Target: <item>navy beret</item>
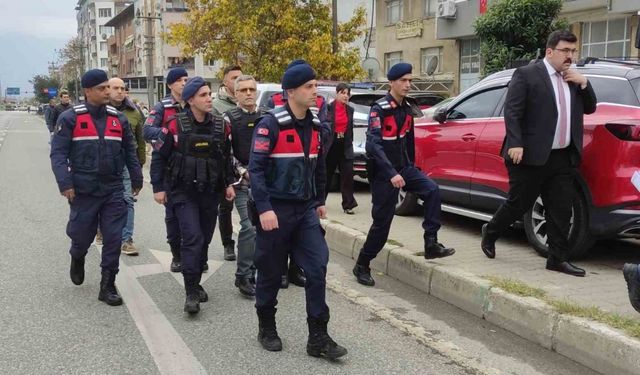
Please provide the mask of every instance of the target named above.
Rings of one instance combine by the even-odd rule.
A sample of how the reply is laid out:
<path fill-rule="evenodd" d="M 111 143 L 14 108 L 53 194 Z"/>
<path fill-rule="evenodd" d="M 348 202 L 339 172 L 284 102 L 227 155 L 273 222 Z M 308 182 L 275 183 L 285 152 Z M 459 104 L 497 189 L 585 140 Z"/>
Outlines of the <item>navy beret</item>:
<path fill-rule="evenodd" d="M 100 69 L 91 69 L 84 73 L 81 79 L 81 84 L 82 88 L 90 88 L 98 85 L 104 82 L 109 80 L 107 75 L 105 71 Z"/>
<path fill-rule="evenodd" d="M 286 69 L 284 70 L 286 70 L 294 66 L 304 64 L 308 64 L 305 60 L 301 59 L 296 59 L 289 63 Z"/>
<path fill-rule="evenodd" d="M 182 100 L 186 102 L 197 93 L 200 88 L 206 85 L 206 81 L 202 77 L 196 76 L 189 79 L 186 83 L 184 88 L 182 92 Z"/>
<path fill-rule="evenodd" d="M 282 86 L 283 90 L 292 89 L 296 88 L 301 86 L 307 82 L 316 78 L 315 72 L 311 66 L 305 63 L 300 63 L 287 69 L 284 74 L 282 80 Z"/>
<path fill-rule="evenodd" d="M 392 81 L 395 80 L 399 79 L 404 75 L 412 73 L 412 65 L 408 63 L 397 63 L 390 68 L 387 75 L 388 80 Z"/>
<path fill-rule="evenodd" d="M 166 78 L 166 83 L 169 85 L 175 82 L 182 77 L 186 77 L 189 75 L 188 74 L 185 68 L 179 67 L 178 68 L 174 68 L 169 71 Z"/>

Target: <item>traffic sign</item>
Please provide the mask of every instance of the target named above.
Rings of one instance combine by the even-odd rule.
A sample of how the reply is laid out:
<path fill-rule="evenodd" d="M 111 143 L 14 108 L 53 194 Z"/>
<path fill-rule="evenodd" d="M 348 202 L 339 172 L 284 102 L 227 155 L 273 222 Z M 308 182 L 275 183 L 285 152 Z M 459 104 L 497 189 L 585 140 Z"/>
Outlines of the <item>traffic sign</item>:
<path fill-rule="evenodd" d="M 7 87 L 6 91 L 6 95 L 20 95 L 20 88 L 18 87 Z"/>
<path fill-rule="evenodd" d="M 48 88 L 48 94 L 50 98 L 52 98 L 56 96 L 58 92 L 58 89 L 56 88 Z"/>

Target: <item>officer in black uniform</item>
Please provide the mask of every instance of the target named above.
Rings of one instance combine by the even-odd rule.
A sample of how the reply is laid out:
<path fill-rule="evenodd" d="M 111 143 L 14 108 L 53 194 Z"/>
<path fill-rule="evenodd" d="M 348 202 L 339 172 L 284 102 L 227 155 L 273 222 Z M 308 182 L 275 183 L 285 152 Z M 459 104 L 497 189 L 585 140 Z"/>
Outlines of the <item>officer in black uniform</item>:
<path fill-rule="evenodd" d="M 225 128 L 222 118 L 211 114 L 212 105 L 209 87 L 201 77 L 192 77 L 186 84 L 181 96 L 186 103 L 186 109 L 175 116 L 163 130 L 166 134 L 165 141 L 161 148 L 153 150 L 150 171 L 155 201 L 164 205 L 170 199 L 175 212 L 182 235 L 181 257 L 186 296 L 184 311 L 190 314 L 198 313 L 200 309 L 199 303 L 208 301 L 208 296 L 200 284 L 208 247 L 213 235 L 217 216 L 218 196 L 222 190 L 226 189 L 226 200 L 232 200 L 236 195 L 231 185 L 234 181 L 230 154 L 229 129 Z"/>
<path fill-rule="evenodd" d="M 127 208 L 124 198 L 123 171 L 126 164 L 131 177 L 133 195 L 137 195 L 142 187 L 142 171 L 136 155 L 136 142 L 126 117 L 109 104 L 109 88 L 107 75 L 103 70 L 95 69 L 86 72 L 80 80 L 87 102 L 59 115 L 51 147 L 51 164 L 61 194 L 66 197 L 70 205 L 70 216 L 66 232 L 72 241 L 70 251 L 71 257 L 70 278 L 75 285 L 83 284 L 85 256 L 95 236 L 99 224 L 103 234 L 103 242 L 101 267 L 102 275 L 98 299 L 110 305 L 122 305 L 122 299 L 115 288 L 115 279 L 118 272 L 123 229 L 127 219 Z"/>
<path fill-rule="evenodd" d="M 230 135 L 237 182 L 234 186 L 236 192 L 235 203 L 240 219 L 241 228 L 238 234 L 238 246 L 237 267 L 235 285 L 243 296 L 250 297 L 255 296 L 255 268 L 253 264 L 255 237 L 255 229 L 250 220 L 247 205 L 249 196 L 250 178 L 247 168 L 249 163 L 249 158 L 256 121 L 263 115 L 263 111 L 256 106 L 257 86 L 255 79 L 249 75 L 241 75 L 233 82 L 234 90 L 238 105 L 225 113 L 224 118 L 231 131 Z"/>
<path fill-rule="evenodd" d="M 326 274 L 328 258 L 328 248 L 318 219 L 326 215 L 325 199 L 326 171 L 322 149 L 320 120 L 308 109 L 316 102 L 317 86 L 313 69 L 307 64 L 300 64 L 287 69 L 282 80 L 283 89 L 287 91 L 289 99 L 285 106 L 268 112 L 259 122 L 255 129 L 249 164 L 252 191 L 259 220 L 257 231 L 255 254 L 255 265 L 257 269 L 256 306 L 259 323 L 258 340 L 267 351 L 279 351 L 283 347 L 276 329 L 275 317 L 278 293 L 288 251 L 290 248 L 292 260 L 304 269 L 307 277 L 305 285 L 307 318 L 309 329 L 307 348 L 308 355 L 336 359 L 346 354 L 347 350 L 334 342 L 328 334 L 329 309 L 325 301 Z"/>
<path fill-rule="evenodd" d="M 168 126 L 169 119 L 173 119 L 177 113 L 183 110 L 184 102 L 182 98 L 182 94 L 188 75 L 187 70 L 181 67 L 170 69 L 166 77 L 166 83 L 171 92 L 161 101 L 155 105 L 147 118 L 143 127 L 143 136 L 146 142 L 150 142 L 155 149 L 161 148 L 165 140 L 165 133 L 162 132 L 162 128 Z M 165 220 L 167 236 L 167 242 L 169 243 L 172 255 L 172 261 L 170 267 L 171 272 L 182 272 L 180 249 L 181 243 L 181 234 L 174 210 L 169 199 L 165 206 Z"/>
<path fill-rule="evenodd" d="M 394 215 L 399 189 L 403 188 L 418 195 L 424 202 L 424 219 L 423 223 L 425 246 L 424 258 L 429 259 L 449 256 L 455 253 L 454 249 L 445 247 L 437 241 L 437 233 L 440 228 L 440 195 L 438 185 L 415 167 L 414 123 L 411 107 L 405 98 L 410 90 L 412 78 L 412 66 L 407 63 L 400 63 L 393 66 L 387 74 L 391 88 L 387 95 L 375 102 L 370 111 L 366 145 L 367 154 L 370 159 L 368 175 L 371 186 L 373 223 L 369 230 L 366 240 L 361 250 L 353 272 L 358 282 L 364 285 L 373 286 L 375 282 L 370 273 L 370 261 L 375 258 L 386 242 Z"/>

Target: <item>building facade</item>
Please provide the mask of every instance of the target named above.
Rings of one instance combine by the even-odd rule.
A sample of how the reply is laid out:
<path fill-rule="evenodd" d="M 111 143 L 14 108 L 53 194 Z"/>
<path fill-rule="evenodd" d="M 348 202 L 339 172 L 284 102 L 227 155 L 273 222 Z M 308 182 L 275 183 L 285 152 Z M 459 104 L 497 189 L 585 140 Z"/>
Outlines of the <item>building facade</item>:
<path fill-rule="evenodd" d="M 440 82 L 449 90 L 449 94 L 455 95 L 469 87 L 481 79 L 480 40 L 475 33 L 473 26 L 474 20 L 491 6 L 492 0 L 378 0 L 376 7 L 378 13 L 377 42 L 378 59 L 383 63 L 383 72 L 396 62 L 403 61 L 411 63 L 414 67 L 414 76 L 419 67 L 420 74 L 415 76 L 421 80 Z M 569 21 L 571 29 L 579 38 L 580 57 L 638 58 L 638 51 L 634 46 L 637 31 L 638 19 L 637 12 L 640 8 L 640 0 L 565 0 L 560 16 L 565 18 Z M 434 56 L 438 56 L 439 65 L 432 76 L 425 78 L 425 68 Z M 429 85 L 423 85 L 419 88 L 429 89 Z"/>
<path fill-rule="evenodd" d="M 82 48 L 82 53 L 84 57 L 84 70 L 97 68 L 105 70 L 109 70 L 109 64 L 108 39 L 113 33 L 113 28 L 105 25 L 111 18 L 125 8 L 127 4 L 123 1 L 107 1 L 79 0 L 76 7 L 77 28 Z"/>

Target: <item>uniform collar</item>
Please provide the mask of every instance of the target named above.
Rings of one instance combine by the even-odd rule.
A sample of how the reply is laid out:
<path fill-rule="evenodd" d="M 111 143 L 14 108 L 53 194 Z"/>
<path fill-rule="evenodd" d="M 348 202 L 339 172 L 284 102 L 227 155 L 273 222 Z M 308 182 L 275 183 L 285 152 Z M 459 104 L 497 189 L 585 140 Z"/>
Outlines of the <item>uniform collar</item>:
<path fill-rule="evenodd" d="M 402 101 L 404 102 L 400 105 L 390 93 L 389 91 L 386 95 L 385 99 L 389 102 L 392 108 L 395 108 L 401 106 L 409 106 L 408 102 L 405 100 Z"/>
<path fill-rule="evenodd" d="M 105 115 L 106 113 L 106 105 L 96 106 L 92 105 L 87 102 L 86 101 L 85 105 L 87 109 L 90 114 L 97 117 L 101 117 Z"/>
<path fill-rule="evenodd" d="M 256 105 L 256 109 L 253 111 L 249 111 L 239 105 L 238 106 L 238 107 L 243 113 L 248 114 L 253 114 L 257 113 L 257 109 L 258 109 Z"/>

